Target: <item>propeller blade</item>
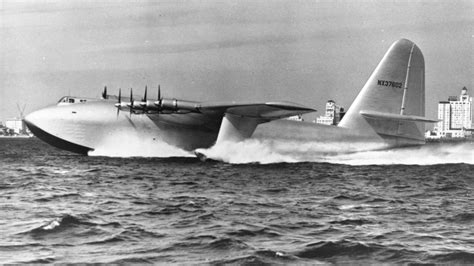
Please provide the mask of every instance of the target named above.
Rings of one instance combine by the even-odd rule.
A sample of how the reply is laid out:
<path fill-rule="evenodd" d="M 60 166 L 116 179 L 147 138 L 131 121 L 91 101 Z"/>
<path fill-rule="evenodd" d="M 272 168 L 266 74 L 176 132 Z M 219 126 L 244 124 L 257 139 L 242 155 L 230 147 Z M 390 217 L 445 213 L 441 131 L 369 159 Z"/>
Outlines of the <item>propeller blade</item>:
<path fill-rule="evenodd" d="M 107 86 L 104 86 L 104 90 L 102 94 L 102 98 L 104 99 L 107 99 L 108 98 L 107 95 Z"/>
<path fill-rule="evenodd" d="M 162 104 L 161 89 L 159 84 L 158 87 L 158 101 L 159 105 L 158 103 L 159 110 L 161 110 Z"/>
<path fill-rule="evenodd" d="M 119 88 L 118 103 L 117 105 L 116 103 L 117 109 L 117 118 L 118 118 L 121 107 L 121 88 Z"/>
<path fill-rule="evenodd" d="M 154 105 L 156 106 L 157 113 L 161 113 L 162 109 L 162 103 L 161 92 L 160 85 L 158 85 L 158 96 L 156 101 L 154 101 Z"/>
<path fill-rule="evenodd" d="M 145 86 L 145 90 L 144 97 L 143 101 L 146 102 L 147 100 L 147 86 Z"/>
<path fill-rule="evenodd" d="M 158 85 L 158 101 L 161 101 L 161 94 L 160 85 Z"/>
<path fill-rule="evenodd" d="M 147 86 L 145 86 L 145 90 L 144 97 L 142 101 L 143 111 L 145 113 L 147 113 Z"/>
<path fill-rule="evenodd" d="M 133 90 L 131 87 L 130 92 L 130 103 L 131 101 L 130 110 L 130 115 L 132 115 L 133 110 L 134 106 L 133 95 Z"/>

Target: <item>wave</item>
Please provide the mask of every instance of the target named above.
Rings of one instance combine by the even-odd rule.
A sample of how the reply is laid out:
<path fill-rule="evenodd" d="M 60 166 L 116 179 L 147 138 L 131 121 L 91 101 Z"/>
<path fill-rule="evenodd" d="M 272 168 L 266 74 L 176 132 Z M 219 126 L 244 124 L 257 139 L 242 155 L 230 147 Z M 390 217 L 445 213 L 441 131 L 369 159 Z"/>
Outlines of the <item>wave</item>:
<path fill-rule="evenodd" d="M 343 240 L 337 241 L 321 241 L 316 243 L 308 244 L 303 250 L 295 252 L 294 255 L 299 258 L 334 262 L 335 263 L 351 261 L 368 259 L 374 262 L 383 263 L 409 264 L 414 263 L 435 263 L 444 262 L 442 263 L 471 264 L 474 262 L 474 253 L 463 250 L 450 250 L 452 251 L 433 255 L 426 251 L 414 250 L 408 249 L 402 245 L 398 244 L 391 246 L 369 243 L 355 242 Z"/>
<path fill-rule="evenodd" d="M 226 234 L 233 237 L 265 237 L 269 238 L 282 236 L 279 233 L 275 232 L 270 229 L 266 228 L 260 228 L 262 229 L 253 230 L 243 229 L 239 229 L 234 231 L 228 232 Z"/>
<path fill-rule="evenodd" d="M 83 223 L 80 218 L 70 215 L 64 215 L 64 216 L 52 220 L 36 228 L 31 230 L 30 233 L 36 235 L 45 234 L 62 231 L 66 229 L 74 226 Z"/>
<path fill-rule="evenodd" d="M 231 250 L 244 250 L 248 248 L 248 245 L 244 243 L 244 242 L 237 239 L 227 238 L 220 238 L 210 243 L 205 246 L 205 249 L 216 250 L 220 250 L 224 251 Z"/>
<path fill-rule="evenodd" d="M 457 252 L 453 252 L 435 255 L 430 257 L 429 259 L 439 263 L 439 262 L 443 262 L 443 263 L 447 262 L 455 264 L 468 264 L 472 265 L 474 261 L 474 253 L 470 252 L 462 251 L 455 251 Z"/>
<path fill-rule="evenodd" d="M 81 195 L 78 193 L 72 192 L 72 193 L 54 194 L 43 197 L 38 198 L 34 199 L 34 201 L 41 202 L 48 202 L 57 200 L 62 199 L 69 197 L 78 197 Z"/>
<path fill-rule="evenodd" d="M 472 151 L 474 147 L 474 143 L 458 143 L 428 144 L 421 146 L 403 148 L 387 149 L 387 147 L 378 143 L 344 143 L 336 142 L 328 143 L 270 140 L 249 139 L 242 142 L 222 142 L 208 149 L 199 149 L 195 151 L 209 159 L 235 164 L 259 163 L 259 164 L 282 163 L 311 162 L 320 162 L 336 164 L 359 165 L 386 165 L 390 164 L 415 165 L 456 164 L 462 163 L 469 164 L 474 164 L 474 158 Z"/>
<path fill-rule="evenodd" d="M 372 224 L 373 222 L 369 220 L 365 219 L 341 219 L 343 220 L 330 221 L 329 224 L 333 224 L 348 225 L 353 225 L 360 226 L 366 224 Z"/>
<path fill-rule="evenodd" d="M 98 223 L 90 221 L 90 217 L 86 215 L 73 216 L 73 215 L 66 214 L 59 217 L 51 220 L 45 223 L 38 227 L 32 229 L 26 232 L 20 234 L 30 234 L 36 236 L 46 235 L 51 234 L 62 232 L 76 227 L 81 226 L 92 228 L 100 226 L 101 227 L 112 227 L 116 228 L 121 226 L 119 222 L 102 223 Z"/>
<path fill-rule="evenodd" d="M 447 220 L 452 222 L 461 223 L 470 223 L 474 222 L 474 213 L 465 212 L 457 214 L 452 217 L 448 217 Z"/>
<path fill-rule="evenodd" d="M 296 257 L 297 256 L 301 258 L 313 259 L 320 258 L 328 258 L 336 256 L 352 256 L 356 257 L 365 256 L 369 256 L 374 253 L 380 251 L 382 247 L 377 245 L 368 245 L 361 243 L 342 240 L 342 241 L 333 242 L 329 241 L 323 241 L 307 245 L 307 248 L 302 251 L 296 253 Z"/>
<path fill-rule="evenodd" d="M 315 260 L 319 260 L 323 262 L 329 262 L 337 264 L 347 264 L 348 261 L 363 260 L 371 261 L 372 262 L 367 264 L 393 263 L 398 264 L 424 263 L 425 253 L 421 251 L 417 251 L 409 250 L 399 245 L 393 247 L 372 243 L 355 242 L 344 240 L 340 240 L 338 241 L 322 241 L 308 245 L 302 250 L 295 253 L 294 255 L 299 258 Z"/>
<path fill-rule="evenodd" d="M 228 258 L 217 260 L 211 262 L 212 265 L 282 265 L 290 263 L 293 263 L 298 259 L 290 254 L 286 254 L 282 252 L 278 251 L 268 250 L 259 250 L 255 251 L 253 255 L 250 255 L 233 258 Z"/>

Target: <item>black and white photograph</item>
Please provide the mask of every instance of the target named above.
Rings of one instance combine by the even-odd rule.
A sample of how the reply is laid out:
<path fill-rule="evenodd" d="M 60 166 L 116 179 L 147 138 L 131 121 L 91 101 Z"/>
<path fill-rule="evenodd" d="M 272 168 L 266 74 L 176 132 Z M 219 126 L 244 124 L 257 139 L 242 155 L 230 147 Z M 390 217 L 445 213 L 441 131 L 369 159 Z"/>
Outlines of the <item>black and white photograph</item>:
<path fill-rule="evenodd" d="M 115 0 L 0 0 L 0 264 L 98 264 L 221 265 L 395 265 L 474 265 L 474 0 L 344 0 L 340 1 L 320 0 Z"/>

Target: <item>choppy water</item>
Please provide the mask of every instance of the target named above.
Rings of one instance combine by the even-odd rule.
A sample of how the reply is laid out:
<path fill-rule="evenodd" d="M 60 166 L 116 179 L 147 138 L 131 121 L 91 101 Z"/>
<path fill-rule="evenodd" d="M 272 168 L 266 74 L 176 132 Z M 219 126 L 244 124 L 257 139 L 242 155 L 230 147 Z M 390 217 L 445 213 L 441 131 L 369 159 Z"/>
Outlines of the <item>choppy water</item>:
<path fill-rule="evenodd" d="M 264 152 L 260 160 L 269 164 L 234 164 L 200 161 L 192 157 L 168 158 L 126 158 L 84 157 L 57 150 L 35 139 L 0 139 L 0 263 L 77 262 L 197 263 L 322 264 L 353 262 L 361 264 L 372 263 L 474 263 L 474 174 L 472 144 L 434 145 L 413 149 L 320 156 L 312 162 L 291 163 L 272 163 Z M 282 161 L 277 155 L 274 162 Z"/>

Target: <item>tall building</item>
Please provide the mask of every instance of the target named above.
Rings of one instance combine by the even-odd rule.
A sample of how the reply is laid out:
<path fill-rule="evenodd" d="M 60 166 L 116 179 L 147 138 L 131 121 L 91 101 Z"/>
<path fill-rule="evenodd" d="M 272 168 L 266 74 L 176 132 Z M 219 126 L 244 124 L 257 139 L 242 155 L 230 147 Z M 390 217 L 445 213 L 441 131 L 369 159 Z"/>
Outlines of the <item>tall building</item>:
<path fill-rule="evenodd" d="M 336 105 L 336 104 L 333 100 L 329 100 L 326 104 L 326 108 L 325 115 L 321 116 L 317 118 L 316 123 L 330 125 L 337 125 L 342 118 L 345 113 L 343 107 Z"/>
<path fill-rule="evenodd" d="M 438 105 L 438 119 L 440 120 L 435 127 L 435 131 L 439 137 L 456 138 L 465 137 L 472 132 L 473 127 L 472 124 L 472 116 L 473 106 L 472 104 L 473 98 L 467 94 L 467 87 L 462 87 L 461 94 L 459 97 L 455 96 L 450 96 L 447 101 L 440 101 Z"/>

